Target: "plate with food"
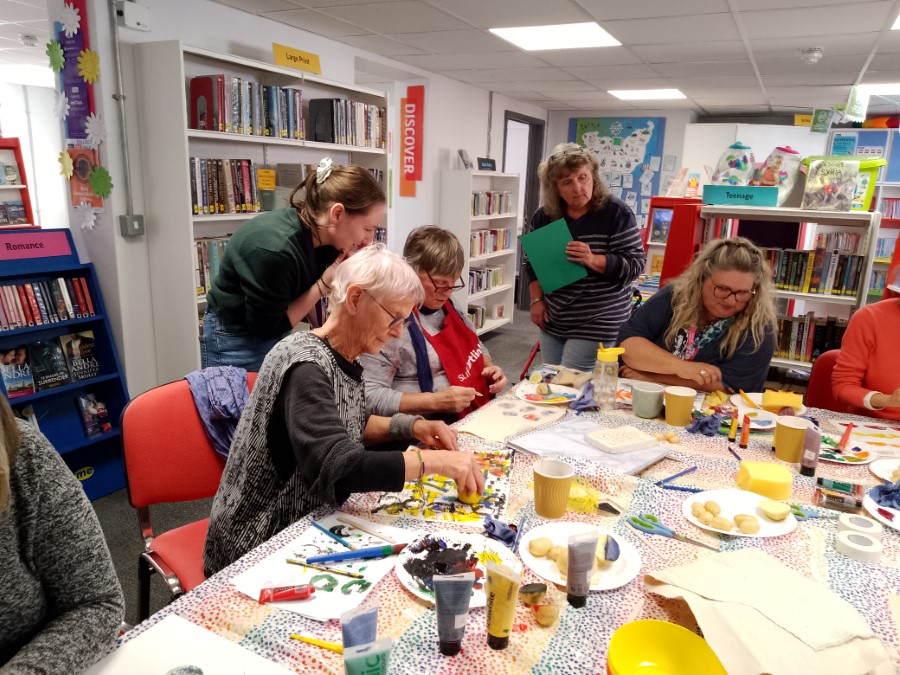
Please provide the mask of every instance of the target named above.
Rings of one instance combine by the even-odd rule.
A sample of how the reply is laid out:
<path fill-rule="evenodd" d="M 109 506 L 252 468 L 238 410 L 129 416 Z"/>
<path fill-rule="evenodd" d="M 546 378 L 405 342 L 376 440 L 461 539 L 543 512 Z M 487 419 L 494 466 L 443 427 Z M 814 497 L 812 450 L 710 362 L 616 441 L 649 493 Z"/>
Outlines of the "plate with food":
<path fill-rule="evenodd" d="M 781 536 L 791 533 L 797 526 L 797 520 L 786 503 L 769 499 L 756 493 L 735 489 L 723 489 L 702 492 L 692 495 L 682 503 L 682 514 L 693 524 L 707 531 L 736 536 L 764 538 Z"/>
<path fill-rule="evenodd" d="M 893 483 L 900 479 L 900 459 L 883 458 L 873 461 L 869 466 L 869 470 L 876 476 L 882 480 Z"/>
<path fill-rule="evenodd" d="M 567 404 L 572 402 L 580 395 L 580 391 L 571 387 L 543 382 L 535 384 L 524 380 L 516 389 L 516 397 L 537 405 L 546 405 Z"/>
<path fill-rule="evenodd" d="M 760 409 L 776 414 L 780 414 L 784 408 L 792 408 L 793 414 L 800 415 L 805 414 L 807 408 L 803 403 L 801 394 L 790 392 L 768 390 L 763 393 L 757 393 L 733 394 L 730 398 L 732 404 L 742 411 Z M 747 397 L 757 408 L 750 404 L 743 396 Z"/>
<path fill-rule="evenodd" d="M 416 597 L 433 604 L 434 598 L 432 579 L 434 575 L 447 575 L 474 572 L 476 577 L 470 607 L 483 607 L 487 604 L 484 587 L 486 578 L 485 565 L 489 562 L 505 565 L 518 572 L 523 567 L 512 551 L 501 543 L 480 535 L 471 535 L 447 531 L 428 534 L 418 538 L 401 551 L 395 565 L 395 572 L 400 583 Z"/>
<path fill-rule="evenodd" d="M 642 563 L 639 551 L 624 538 L 586 523 L 572 522 L 552 522 L 533 528 L 523 535 L 520 542 L 519 553 L 525 565 L 537 575 L 549 582 L 562 586 L 567 585 L 562 570 L 567 569 L 569 536 L 595 531 L 600 535 L 590 586 L 591 591 L 613 590 L 633 581 L 640 571 Z"/>
<path fill-rule="evenodd" d="M 819 457 L 821 461 L 843 464 L 865 465 L 871 463 L 878 458 L 878 453 L 865 444 L 857 442 L 849 442 L 843 451 L 839 449 L 840 437 L 823 433 L 820 448 Z"/>

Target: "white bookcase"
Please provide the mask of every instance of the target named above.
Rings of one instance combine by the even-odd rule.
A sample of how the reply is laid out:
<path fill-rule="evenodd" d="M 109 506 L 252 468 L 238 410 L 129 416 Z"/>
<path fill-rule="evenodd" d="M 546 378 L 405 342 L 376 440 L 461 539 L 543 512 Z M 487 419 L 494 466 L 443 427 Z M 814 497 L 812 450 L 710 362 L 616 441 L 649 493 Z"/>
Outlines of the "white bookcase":
<path fill-rule="evenodd" d="M 881 215 L 877 212 L 850 211 L 846 212 L 813 211 L 794 208 L 777 208 L 707 205 L 702 207 L 701 216 L 704 220 L 720 219 L 764 221 L 770 221 L 774 224 L 788 222 L 806 224 L 805 233 L 802 228 L 797 244 L 798 249 L 810 249 L 817 233 L 823 233 L 838 230 L 856 231 L 862 234 L 857 251 L 863 257 L 858 286 L 854 295 L 839 295 L 817 294 L 780 290 L 775 291 L 776 298 L 795 302 L 791 316 L 800 316 L 811 310 L 817 316 L 833 313 L 847 317 L 866 303 Z M 798 360 L 777 357 L 772 359 L 772 365 L 807 370 L 811 370 L 811 363 Z"/>
<path fill-rule="evenodd" d="M 467 287 L 453 295 L 459 307 L 483 308 L 485 322 L 476 331 L 481 334 L 512 322 L 515 305 L 515 288 L 517 268 L 517 207 L 520 175 L 468 170 L 445 170 L 441 176 L 440 227 L 450 231 L 458 238 L 466 254 L 462 278 Z M 478 215 L 473 210 L 475 193 L 509 194 L 501 212 Z M 469 292 L 470 271 L 480 270 L 486 275 L 488 268 L 497 268 L 502 279 L 487 289 Z M 484 251 L 472 250 L 473 237 L 485 237 L 492 230 L 509 230 L 509 235 L 506 242 L 495 247 L 490 246 Z"/>
<path fill-rule="evenodd" d="M 134 51 L 144 198 L 144 213 L 150 260 L 153 322 L 158 353 L 158 381 L 173 381 L 200 367 L 198 323 L 206 304 L 196 293 L 193 248 L 196 237 L 227 237 L 256 213 L 205 215 L 192 215 L 190 157 L 225 159 L 250 159 L 259 166 L 275 167 L 277 163 L 316 164 L 323 157 L 330 156 L 336 164 L 354 164 L 380 169 L 387 180 L 389 159 L 386 149 L 189 129 L 189 81 L 194 76 L 227 74 L 263 84 L 302 89 L 307 138 L 309 134 L 308 101 L 313 98 L 343 98 L 387 108 L 387 98 L 383 92 L 330 81 L 267 63 L 186 46 L 177 40 L 137 44 Z M 390 219 L 387 215 L 388 245 L 392 247 Z"/>

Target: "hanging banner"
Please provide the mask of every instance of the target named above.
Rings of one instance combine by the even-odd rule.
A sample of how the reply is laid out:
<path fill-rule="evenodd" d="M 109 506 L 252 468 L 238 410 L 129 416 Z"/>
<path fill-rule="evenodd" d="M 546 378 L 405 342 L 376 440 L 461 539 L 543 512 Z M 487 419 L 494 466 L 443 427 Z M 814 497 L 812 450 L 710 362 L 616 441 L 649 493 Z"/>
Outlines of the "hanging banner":
<path fill-rule="evenodd" d="M 407 96 L 401 99 L 401 121 L 400 175 L 399 196 L 410 197 L 416 196 L 416 182 L 421 181 L 423 174 L 423 155 L 424 85 L 407 86 Z"/>
<path fill-rule="evenodd" d="M 86 82 L 84 77 L 79 71 L 79 58 L 85 50 L 91 50 L 87 28 L 88 21 L 86 0 L 68 0 L 64 5 L 63 20 L 55 23 L 56 37 L 63 51 L 65 62 L 59 74 L 62 91 L 69 103 L 69 112 L 66 118 L 66 137 L 70 139 L 83 140 L 87 139 L 86 120 L 95 111 L 94 104 L 93 84 Z"/>

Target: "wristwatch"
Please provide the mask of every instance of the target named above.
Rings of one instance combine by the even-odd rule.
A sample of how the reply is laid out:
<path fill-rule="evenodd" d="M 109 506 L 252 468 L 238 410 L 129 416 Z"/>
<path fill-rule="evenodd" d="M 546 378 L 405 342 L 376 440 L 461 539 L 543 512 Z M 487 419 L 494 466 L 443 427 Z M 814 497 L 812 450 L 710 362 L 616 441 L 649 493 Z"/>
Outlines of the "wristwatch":
<path fill-rule="evenodd" d="M 542 296 L 535 299 L 530 302 L 530 306 L 532 306 L 539 302 L 540 302 L 544 300 L 543 296 Z"/>

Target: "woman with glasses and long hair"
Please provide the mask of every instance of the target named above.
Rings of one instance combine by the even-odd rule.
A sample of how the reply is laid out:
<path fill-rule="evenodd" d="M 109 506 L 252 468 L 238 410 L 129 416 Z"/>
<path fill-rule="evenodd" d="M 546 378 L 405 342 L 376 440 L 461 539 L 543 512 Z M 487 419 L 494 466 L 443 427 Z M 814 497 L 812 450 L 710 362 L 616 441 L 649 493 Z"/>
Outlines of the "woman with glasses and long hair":
<path fill-rule="evenodd" d="M 457 452 L 456 432 L 443 423 L 408 414 L 381 416 L 367 414 L 360 354 L 379 352 L 388 341 L 399 337 L 408 316 L 425 297 L 419 277 L 401 257 L 376 243 L 357 252 L 336 268 L 329 296 L 330 314 L 322 327 L 284 337 L 267 355 L 236 430 L 223 476 L 213 503 L 204 553 L 204 570 L 210 576 L 315 509 L 326 505 L 339 506 L 354 492 L 401 491 L 405 482 L 432 473 L 455 479 L 461 493 L 482 493 L 485 478 L 472 452 Z M 393 450 L 382 446 L 395 442 L 417 442 L 442 449 Z"/>
<path fill-rule="evenodd" d="M 585 267 L 587 276 L 550 293 L 544 291 L 530 264 L 525 265 L 529 284 L 531 321 L 540 328 L 540 348 L 544 363 L 558 365 L 583 371 L 593 371 L 599 342 L 612 345 L 622 324 L 630 316 L 633 284 L 643 269 L 646 258 L 634 214 L 624 202 L 612 195 L 600 177 L 598 160 L 592 153 L 573 143 L 557 145 L 552 154 L 539 167 L 542 205 L 531 218 L 532 231 L 564 218 L 573 240 L 566 245 L 566 259 Z"/>
<path fill-rule="evenodd" d="M 451 421 L 486 403 L 507 385 L 507 379 L 500 367 L 493 364 L 487 349 L 479 339 L 471 322 L 452 302 L 451 293 L 465 286 L 460 277 L 465 261 L 462 246 L 453 234 L 436 226 L 423 226 L 409 234 L 404 249 L 404 257 L 418 275 L 425 294 L 423 305 L 413 310 L 408 327 L 400 338 L 387 344 L 379 353 L 362 355 L 368 409 L 374 414 L 390 415 L 400 412 L 443 418 Z"/>
<path fill-rule="evenodd" d="M 624 348 L 622 376 L 672 385 L 684 385 L 707 391 L 730 389 L 757 392 L 763 390 L 770 361 L 774 353 L 777 322 L 772 285 L 772 271 L 759 248 L 746 238 L 737 238 L 711 240 L 688 269 L 643 304 L 620 330 L 619 343 Z"/>

